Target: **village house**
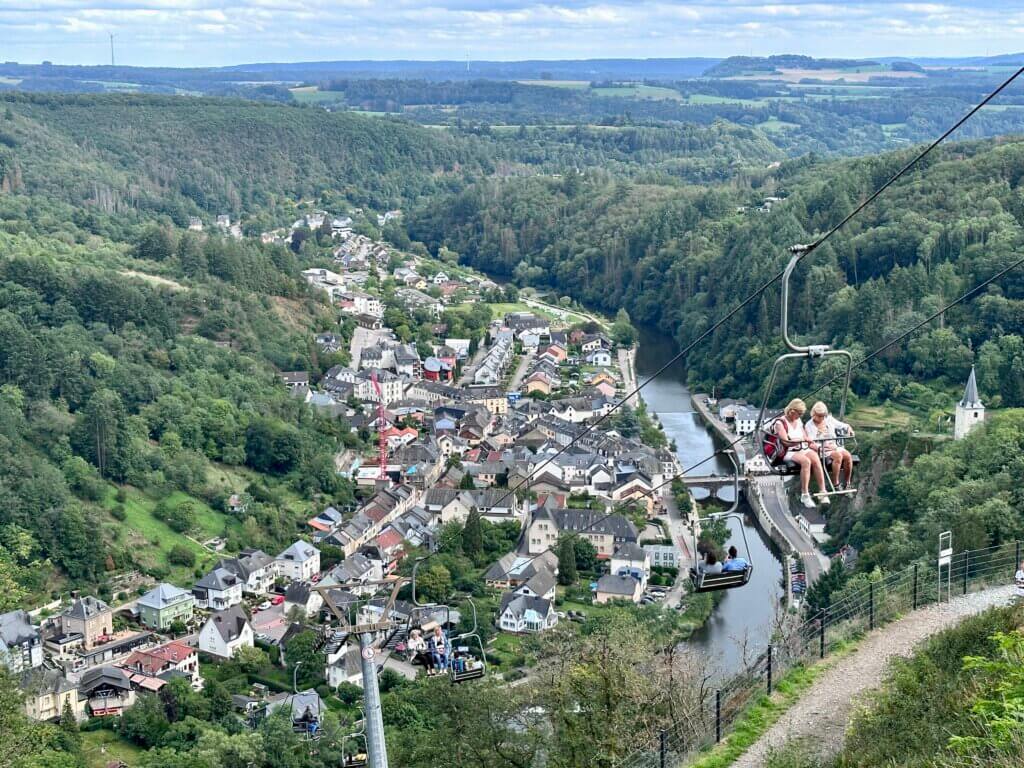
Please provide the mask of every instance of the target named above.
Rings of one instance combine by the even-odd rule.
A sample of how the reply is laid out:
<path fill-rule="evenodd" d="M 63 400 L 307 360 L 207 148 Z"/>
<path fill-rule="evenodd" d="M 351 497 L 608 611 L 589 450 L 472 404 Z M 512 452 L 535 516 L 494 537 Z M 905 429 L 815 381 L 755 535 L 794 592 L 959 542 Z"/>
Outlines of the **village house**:
<path fill-rule="evenodd" d="M 124 669 L 151 677 L 157 677 L 166 680 L 176 675 L 186 676 L 193 688 L 199 690 L 202 686 L 203 680 L 200 674 L 197 650 L 181 641 L 172 641 L 151 649 L 134 651 L 122 664 Z"/>
<path fill-rule="evenodd" d="M 607 515 L 603 510 L 561 509 L 550 510 L 544 506 L 533 511 L 527 534 L 528 553 L 532 555 L 540 553 L 556 544 L 560 535 L 564 533 L 577 533 L 593 544 L 599 558 L 608 560 L 623 543 L 638 541 L 636 527 L 623 516 L 616 514 Z"/>
<path fill-rule="evenodd" d="M 0 614 L 0 663 L 14 673 L 38 667 L 43 663 L 43 647 L 39 627 L 33 625 L 27 611 L 19 609 Z"/>
<path fill-rule="evenodd" d="M 223 567 L 216 567 L 204 576 L 193 585 L 192 592 L 197 607 L 217 611 L 225 610 L 241 602 L 243 597 L 243 582 L 237 575 Z"/>
<path fill-rule="evenodd" d="M 291 617 L 294 610 L 298 610 L 300 614 L 308 618 L 313 618 L 318 615 L 324 603 L 322 595 L 307 582 L 303 581 L 294 581 L 286 588 L 283 610 L 285 617 Z"/>
<path fill-rule="evenodd" d="M 280 553 L 275 559 L 275 563 L 277 574 L 293 581 L 309 580 L 316 574 L 320 572 L 320 551 L 310 543 L 299 540 Z"/>
<path fill-rule="evenodd" d="M 280 377 L 285 386 L 290 390 L 294 390 L 300 387 L 309 387 L 310 381 L 308 373 L 303 371 L 293 371 L 280 373 Z"/>
<path fill-rule="evenodd" d="M 120 716 L 124 710 L 135 703 L 135 693 L 127 673 L 118 667 L 110 666 L 101 666 L 85 671 L 78 682 L 78 699 L 84 702 L 88 714 L 93 717 Z"/>
<path fill-rule="evenodd" d="M 168 583 L 163 583 L 136 600 L 140 622 L 143 626 L 160 631 L 165 631 L 176 621 L 186 624 L 191 621 L 195 602 L 193 595 L 189 592 Z"/>
<path fill-rule="evenodd" d="M 606 574 L 598 580 L 594 598 L 596 605 L 620 600 L 638 603 L 643 591 L 639 581 L 631 576 L 621 576 L 613 574 Z"/>
<path fill-rule="evenodd" d="M 265 595 L 273 584 L 277 574 L 274 558 L 261 550 L 255 549 L 244 549 L 237 558 L 222 558 L 218 563 L 218 568 L 223 568 L 236 576 L 241 581 L 243 593 L 256 596 Z"/>
<path fill-rule="evenodd" d="M 23 699 L 23 710 L 28 717 L 40 721 L 58 721 L 67 706 L 76 720 L 85 719 L 85 702 L 79 700 L 78 687 L 58 670 L 39 667 L 34 669 L 26 669 L 21 675 L 19 686 Z"/>
<path fill-rule="evenodd" d="M 558 561 L 557 554 L 551 550 L 546 550 L 537 556 L 529 557 L 514 552 L 510 552 L 503 556 L 488 568 L 484 575 L 484 579 L 487 586 L 500 589 L 513 589 L 527 582 L 541 571 L 545 570 L 557 576 L 558 568 Z"/>
<path fill-rule="evenodd" d="M 496 616 L 496 625 L 503 631 L 520 634 L 527 633 L 538 633 L 554 627 L 558 621 L 558 616 L 550 600 L 508 592 L 503 595 Z"/>
<path fill-rule="evenodd" d="M 200 651 L 225 659 L 231 658 L 240 647 L 254 647 L 254 638 L 252 628 L 248 618 L 240 606 L 235 605 L 227 609 L 212 613 L 201 629 L 198 636 L 198 647 Z"/>
<path fill-rule="evenodd" d="M 60 616 L 61 631 L 66 636 L 79 636 L 82 640 L 83 648 L 88 650 L 106 641 L 113 633 L 113 612 L 106 603 L 92 596 L 86 596 L 80 598 L 76 597 L 71 604 Z"/>
<path fill-rule="evenodd" d="M 651 562 L 649 554 L 635 542 L 627 542 L 618 548 L 613 555 L 609 564 L 609 574 L 621 576 L 629 575 L 636 579 L 640 582 L 641 591 L 646 588 L 651 570 Z"/>

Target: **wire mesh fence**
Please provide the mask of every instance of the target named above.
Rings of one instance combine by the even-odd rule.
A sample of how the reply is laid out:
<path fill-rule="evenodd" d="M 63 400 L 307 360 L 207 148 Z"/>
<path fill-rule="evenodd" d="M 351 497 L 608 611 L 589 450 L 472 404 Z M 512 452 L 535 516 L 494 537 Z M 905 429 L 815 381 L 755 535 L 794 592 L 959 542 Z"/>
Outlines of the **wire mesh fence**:
<path fill-rule="evenodd" d="M 725 738 L 735 727 L 749 707 L 771 692 L 775 684 L 796 668 L 821 659 L 846 646 L 849 641 L 918 609 L 993 587 L 1012 583 L 1023 553 L 1021 541 L 1013 541 L 981 549 L 963 551 L 952 556 L 948 565 L 937 568 L 935 563 L 917 563 L 901 571 L 890 574 L 840 599 L 799 625 L 775 631 L 771 642 L 744 671 L 724 681 L 689 709 L 677 715 L 674 724 L 649 744 L 615 764 L 619 768 L 677 768 L 694 758 L 697 754 Z"/>

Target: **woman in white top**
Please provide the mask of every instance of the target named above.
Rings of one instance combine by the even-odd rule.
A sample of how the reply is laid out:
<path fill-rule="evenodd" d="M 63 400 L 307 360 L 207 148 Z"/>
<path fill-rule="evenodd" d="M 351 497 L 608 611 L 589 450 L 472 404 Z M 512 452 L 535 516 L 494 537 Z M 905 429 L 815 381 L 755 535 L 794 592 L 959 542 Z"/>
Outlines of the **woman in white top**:
<path fill-rule="evenodd" d="M 787 450 L 783 459 L 794 462 L 800 466 L 801 488 L 801 501 L 805 507 L 812 508 L 816 505 L 809 492 L 810 477 L 813 470 L 818 485 L 822 504 L 829 504 L 829 499 L 826 493 L 824 474 L 819 454 L 811 445 L 801 418 L 806 411 L 806 404 L 798 398 L 791 401 L 786 407 L 782 417 L 775 422 L 775 431 Z"/>
<path fill-rule="evenodd" d="M 853 470 L 853 458 L 851 453 L 836 442 L 838 436 L 854 436 L 853 428 L 830 415 L 827 406 L 819 400 L 811 409 L 811 419 L 804 425 L 807 435 L 816 445 L 820 445 L 823 456 L 832 459 L 831 474 L 834 485 L 840 488 L 840 475 L 843 474 L 842 489 L 847 488 L 851 482 Z"/>

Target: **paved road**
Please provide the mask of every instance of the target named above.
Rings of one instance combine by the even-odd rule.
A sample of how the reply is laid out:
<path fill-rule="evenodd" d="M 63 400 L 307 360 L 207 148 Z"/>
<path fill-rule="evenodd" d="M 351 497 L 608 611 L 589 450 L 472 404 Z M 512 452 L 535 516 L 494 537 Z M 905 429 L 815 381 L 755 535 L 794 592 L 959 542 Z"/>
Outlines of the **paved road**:
<path fill-rule="evenodd" d="M 796 521 L 789 509 L 789 499 L 781 477 L 774 476 L 754 478 L 758 485 L 768 513 L 772 520 L 803 560 L 809 586 L 813 583 L 829 568 L 830 562 L 817 548 L 813 539 Z"/>
<path fill-rule="evenodd" d="M 476 352 L 472 358 L 468 362 L 463 365 L 462 373 L 457 383 L 460 385 L 467 385 L 471 383 L 475 372 L 487 351 L 488 345 L 483 341 L 478 347 Z"/>
<path fill-rule="evenodd" d="M 635 348 L 628 349 L 620 347 L 618 350 L 618 363 L 623 379 L 623 394 L 633 392 L 637 386 L 637 382 L 635 372 Z M 634 394 L 628 399 L 626 404 L 632 407 L 636 407 L 639 398 L 639 394 Z"/>
<path fill-rule="evenodd" d="M 733 764 L 733 768 L 753 768 L 764 765 L 769 753 L 790 741 L 798 741 L 815 753 L 820 765 L 826 765 L 842 749 L 846 727 L 862 696 L 882 683 L 890 662 L 893 658 L 910 656 L 919 643 L 928 637 L 992 606 L 1006 604 L 1012 597 L 1012 587 L 1006 586 L 956 598 L 949 602 L 921 609 L 867 635 L 854 653 L 833 663 L 812 685 L 808 691 L 756 742 Z"/>
<path fill-rule="evenodd" d="M 536 351 L 530 353 L 524 354 L 509 384 L 509 391 L 517 391 L 525 375 L 530 364 L 536 355 Z"/>
<path fill-rule="evenodd" d="M 665 604 L 671 606 L 678 605 L 686 592 L 689 583 L 688 570 L 693 556 L 689 539 L 689 531 L 685 522 L 689 519 L 689 510 L 684 516 L 679 509 L 669 486 L 663 489 L 662 502 L 667 512 L 671 537 L 678 550 L 682 553 L 683 559 L 676 581 L 665 599 Z"/>

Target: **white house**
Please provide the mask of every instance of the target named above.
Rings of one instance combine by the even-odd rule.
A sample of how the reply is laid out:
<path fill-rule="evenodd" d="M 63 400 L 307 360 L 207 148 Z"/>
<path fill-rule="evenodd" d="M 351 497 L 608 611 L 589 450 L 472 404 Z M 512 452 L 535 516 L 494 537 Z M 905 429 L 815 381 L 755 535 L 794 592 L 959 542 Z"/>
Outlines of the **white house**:
<path fill-rule="evenodd" d="M 0 665 L 5 666 L 13 672 L 19 672 L 38 667 L 43 664 L 43 648 L 39 627 L 33 626 L 27 612 L 20 609 L 0 614 Z"/>
<path fill-rule="evenodd" d="M 302 581 L 309 580 L 320 571 L 320 552 L 316 547 L 304 541 L 298 540 L 276 557 L 275 562 L 278 574 L 294 581 Z"/>
<path fill-rule="evenodd" d="M 253 647 L 254 643 L 253 631 L 248 619 L 240 606 L 234 606 L 229 609 L 213 613 L 207 620 L 200 631 L 198 638 L 198 650 L 223 658 L 231 658 L 240 647 Z"/>
<path fill-rule="evenodd" d="M 290 616 L 293 609 L 297 608 L 308 618 L 313 618 L 318 614 L 324 602 L 320 592 L 313 589 L 308 582 L 295 581 L 287 587 L 283 607 L 285 616 Z"/>
<path fill-rule="evenodd" d="M 274 558 L 259 549 L 244 549 L 237 558 L 224 558 L 219 561 L 218 566 L 227 570 L 237 576 L 242 583 L 243 593 L 258 596 L 266 594 L 275 581 L 277 571 Z"/>
<path fill-rule="evenodd" d="M 610 353 L 604 349 L 597 349 L 587 354 L 585 359 L 588 365 L 602 367 L 607 367 L 611 365 L 612 361 Z"/>
<path fill-rule="evenodd" d="M 193 585 L 192 593 L 197 607 L 217 611 L 224 610 L 236 605 L 242 601 L 242 581 L 232 572 L 222 567 L 217 567 Z"/>
<path fill-rule="evenodd" d="M 738 436 L 743 436 L 751 434 L 756 430 L 758 420 L 760 413 L 759 409 L 742 406 L 736 408 L 734 412 L 734 417 L 733 429 Z"/>
<path fill-rule="evenodd" d="M 497 626 L 504 631 L 516 633 L 536 633 L 552 628 L 557 624 L 558 617 L 551 600 L 508 592 L 503 595 L 496 620 Z"/>
<path fill-rule="evenodd" d="M 651 571 L 651 563 L 649 554 L 635 542 L 627 542 L 620 546 L 613 555 L 610 561 L 609 573 L 618 576 L 631 576 L 640 582 L 641 590 L 645 588 Z"/>

